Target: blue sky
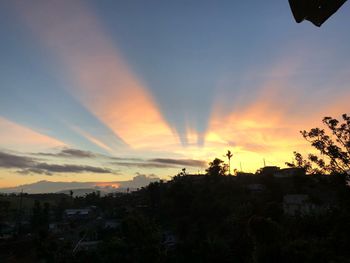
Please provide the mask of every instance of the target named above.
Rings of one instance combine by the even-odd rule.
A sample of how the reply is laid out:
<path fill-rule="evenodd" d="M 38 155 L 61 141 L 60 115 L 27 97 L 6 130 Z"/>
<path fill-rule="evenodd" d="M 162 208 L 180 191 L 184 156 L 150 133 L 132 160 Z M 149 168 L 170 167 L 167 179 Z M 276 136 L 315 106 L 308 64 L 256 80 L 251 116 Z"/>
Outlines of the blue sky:
<path fill-rule="evenodd" d="M 0 6 L 0 30 L 2 34 L 0 45 L 0 119 L 3 123 L 0 144 L 2 151 L 17 151 L 25 142 L 9 137 L 13 129 L 29 129 L 35 134 L 53 139 L 44 150 L 59 151 L 57 147 L 65 147 L 90 151 L 113 156 L 131 156 L 146 159 L 162 156 L 178 159 L 208 160 L 221 155 L 230 147 L 237 156 L 237 161 L 243 162 L 251 169 L 259 168 L 257 164 L 250 164 L 265 157 L 273 164 L 281 165 L 294 149 L 306 148 L 297 131 L 319 124 L 324 114 L 337 116 L 349 110 L 347 103 L 349 92 L 349 49 L 350 37 L 348 33 L 350 7 L 347 3 L 319 29 L 308 22 L 295 23 L 287 1 L 248 1 L 52 1 L 1 1 Z M 20 155 L 44 149 L 32 143 Z M 4 181 L 17 176 L 21 180 L 16 171 L 7 169 Z M 139 170 L 125 171 L 119 168 L 126 179 Z M 158 171 L 162 176 L 175 170 Z"/>

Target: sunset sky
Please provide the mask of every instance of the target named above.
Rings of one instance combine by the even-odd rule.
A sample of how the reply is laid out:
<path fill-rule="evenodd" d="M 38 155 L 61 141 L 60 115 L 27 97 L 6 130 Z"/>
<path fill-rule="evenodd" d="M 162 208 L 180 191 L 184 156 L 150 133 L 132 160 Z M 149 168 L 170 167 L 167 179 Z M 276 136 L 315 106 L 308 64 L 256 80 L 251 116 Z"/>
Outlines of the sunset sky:
<path fill-rule="evenodd" d="M 264 158 L 267 165 L 284 166 L 285 161 L 292 161 L 293 151 L 307 152 L 309 148 L 298 131 L 321 125 L 322 116 L 338 117 L 343 113 L 349 113 L 350 77 L 350 5 L 347 3 L 319 29 L 309 22 L 295 23 L 287 0 L 247 1 L 193 1 L 189 0 L 169 1 L 136 0 L 126 1 L 113 0 L 97 1 L 41 0 L 29 1 L 1 0 L 0 6 L 0 188 L 44 180 L 57 181 L 113 181 L 128 180 L 139 174 L 168 179 L 185 167 L 192 173 L 204 172 L 208 162 L 216 157 L 223 159 L 227 150 L 233 151 L 232 168 L 253 172 L 262 166 Z"/>

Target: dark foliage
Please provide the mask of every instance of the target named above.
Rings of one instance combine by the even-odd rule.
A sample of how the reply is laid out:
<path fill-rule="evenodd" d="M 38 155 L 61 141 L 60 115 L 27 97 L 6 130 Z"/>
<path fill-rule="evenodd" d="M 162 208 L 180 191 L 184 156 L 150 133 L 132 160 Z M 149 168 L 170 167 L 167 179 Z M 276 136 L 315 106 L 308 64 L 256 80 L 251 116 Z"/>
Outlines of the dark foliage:
<path fill-rule="evenodd" d="M 350 116 L 343 114 L 342 116 L 342 120 L 340 121 L 331 117 L 326 117 L 322 120 L 328 131 L 318 128 L 314 128 L 309 131 L 301 131 L 302 136 L 318 151 L 319 155 L 311 154 L 308 155 L 306 160 L 300 153 L 294 152 L 296 163 L 285 163 L 291 167 L 304 167 L 308 173 L 317 174 L 323 173 L 346 174 L 350 171 Z"/>
<path fill-rule="evenodd" d="M 221 176 L 225 175 L 228 169 L 228 166 L 221 160 L 217 158 L 216 158 L 211 162 L 209 163 L 209 167 L 206 169 L 207 175 L 214 176 Z"/>
<path fill-rule="evenodd" d="M 169 262 L 243 262 L 250 263 L 273 262 L 349 262 L 350 254 L 348 247 L 350 240 L 350 192 L 343 175 L 326 176 L 322 175 L 306 176 L 297 175 L 286 178 L 277 178 L 267 175 L 253 175 L 238 177 L 225 175 L 225 167 L 222 161 L 214 159 L 205 175 L 190 175 L 184 170 L 168 182 L 155 182 L 146 187 L 131 193 L 102 196 L 97 193 L 89 194 L 83 197 L 32 195 L 26 195 L 27 199 L 35 199 L 27 216 L 31 223 L 30 235 L 24 234 L 5 242 L 0 242 L 0 258 L 17 262 Z M 288 215 L 284 208 L 284 195 L 297 194 L 308 195 L 310 204 L 320 208 L 305 214 Z M 87 219 L 68 219 L 61 213 L 66 209 L 79 208 L 90 207 L 94 213 Z M 52 222 L 63 225 L 62 232 L 52 232 L 46 227 Z M 81 240 L 87 243 L 96 242 L 92 249 L 75 249 Z M 118 223 L 115 228 L 106 228 L 104 224 L 108 219 Z M 251 190 L 252 185 L 264 186 L 262 191 L 256 192 Z M 1 211 L 10 214 L 12 209 L 4 207 Z M 27 247 L 31 250 L 27 252 L 22 247 Z"/>

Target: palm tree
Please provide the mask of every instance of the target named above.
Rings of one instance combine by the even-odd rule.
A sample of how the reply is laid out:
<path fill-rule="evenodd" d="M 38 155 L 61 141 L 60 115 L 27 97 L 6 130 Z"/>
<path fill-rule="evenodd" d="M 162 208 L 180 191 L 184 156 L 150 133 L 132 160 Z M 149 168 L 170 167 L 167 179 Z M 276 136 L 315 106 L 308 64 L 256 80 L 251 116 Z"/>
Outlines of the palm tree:
<path fill-rule="evenodd" d="M 231 175 L 230 164 L 230 160 L 233 155 L 230 150 L 228 150 L 225 156 L 228 158 L 229 166 L 228 165 L 229 171 L 229 175 Z"/>

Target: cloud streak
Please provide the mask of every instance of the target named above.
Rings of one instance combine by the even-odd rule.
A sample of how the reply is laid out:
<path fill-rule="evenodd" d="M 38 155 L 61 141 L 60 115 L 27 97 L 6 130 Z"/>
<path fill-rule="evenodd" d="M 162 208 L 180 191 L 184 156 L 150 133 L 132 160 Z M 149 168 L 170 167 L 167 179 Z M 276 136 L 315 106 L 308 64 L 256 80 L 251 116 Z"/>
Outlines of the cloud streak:
<path fill-rule="evenodd" d="M 43 173 L 51 173 L 49 174 L 56 173 L 81 173 L 85 172 L 96 173 L 111 173 L 113 172 L 109 169 L 91 166 L 81 165 L 73 165 L 69 164 L 61 165 L 56 164 L 40 163 L 36 163 L 33 168 L 25 169 L 21 171 L 23 172 L 36 173 L 40 173 L 40 171 Z"/>
<path fill-rule="evenodd" d="M 97 157 L 97 155 L 89 151 L 79 150 L 80 149 L 64 148 L 66 149 L 62 149 L 60 152 L 56 153 L 42 153 L 44 152 L 39 153 L 35 153 L 35 155 L 46 156 L 54 157 L 73 158 L 93 158 Z"/>
<path fill-rule="evenodd" d="M 21 168 L 19 169 L 25 168 L 32 167 L 36 165 L 36 163 L 33 158 L 21 156 L 10 154 L 4 152 L 0 152 L 0 167 L 5 168 Z"/>
<path fill-rule="evenodd" d="M 100 173 L 104 174 L 109 173 L 116 173 L 110 169 L 86 165 L 64 164 L 49 164 L 44 162 L 40 162 L 33 158 L 11 154 L 10 153 L 0 152 L 0 168 L 11 169 L 19 169 L 17 172 L 20 174 L 32 174 L 51 175 L 54 173 L 85 173 L 83 172 L 92 173 Z"/>
<path fill-rule="evenodd" d="M 30 149 L 35 146 L 36 149 L 45 149 L 49 147 L 61 147 L 65 145 L 64 143 L 58 140 L 43 134 L 37 132 L 27 127 L 20 125 L 19 124 L 4 118 L 0 115 L 0 143 L 1 147 L 6 148 L 12 148 L 24 150 L 25 149 Z"/>
<path fill-rule="evenodd" d="M 165 143 L 171 141 L 175 143 L 176 139 L 168 125 L 165 121 L 150 93 L 131 71 L 106 33 L 95 15 L 84 1 L 58 1 L 50 2 L 42 1 L 37 4 L 27 4 L 21 1 L 16 2 L 17 9 L 28 26 L 39 38 L 44 45 L 56 56 L 70 75 L 75 84 L 70 91 L 97 117 L 110 128 L 131 147 L 138 148 L 152 145 L 156 139 Z M 101 135 L 97 137 L 88 135 L 88 137 L 105 145 L 110 146 L 110 137 Z"/>
<path fill-rule="evenodd" d="M 181 159 L 161 158 L 157 158 L 145 160 L 134 158 L 136 159 L 128 158 L 127 157 L 124 161 L 121 157 L 120 159 L 119 157 L 120 161 L 112 162 L 112 164 L 119 166 L 129 167 L 146 168 L 160 168 L 158 169 L 165 168 L 163 169 L 169 168 L 190 167 L 195 167 L 202 168 L 206 166 L 206 161 L 190 159 Z"/>
<path fill-rule="evenodd" d="M 206 162 L 201 160 L 185 159 L 179 159 L 161 158 L 158 158 L 149 160 L 151 162 L 170 165 L 184 166 L 199 167 L 205 167 L 207 163 Z"/>
<path fill-rule="evenodd" d="M 127 167 L 132 168 L 130 167 L 143 168 L 176 168 L 176 166 L 174 165 L 157 163 L 147 162 L 113 162 L 112 164 L 119 166 Z"/>
<path fill-rule="evenodd" d="M 300 136 L 299 130 L 320 126 L 322 118 L 327 115 L 338 116 L 342 113 L 347 111 L 348 105 L 345 101 L 349 94 L 348 89 L 338 85 L 336 93 L 332 88 L 333 84 L 320 84 L 316 87 L 312 88 L 313 83 L 305 77 L 309 72 L 311 67 L 308 61 L 310 51 L 302 47 L 300 50 L 277 59 L 275 63 L 266 69 L 261 69 L 251 73 L 243 82 L 247 87 L 256 85 L 254 89 L 248 90 L 247 94 L 237 93 L 231 86 L 229 80 L 218 94 L 225 94 L 225 97 L 218 97 L 213 110 L 208 131 L 206 135 L 206 149 L 222 149 L 230 146 L 234 154 L 233 160 L 233 167 L 242 162 L 244 167 L 259 168 L 264 158 L 269 159 L 269 165 L 283 165 L 285 161 L 292 159 L 292 151 L 308 152 L 312 150 L 308 143 Z M 336 83 L 340 81 L 337 74 L 327 80 Z M 349 78 L 344 75 L 340 79 L 347 84 Z M 255 79 L 256 83 L 249 84 Z M 327 99 L 323 97 L 327 93 Z"/>

